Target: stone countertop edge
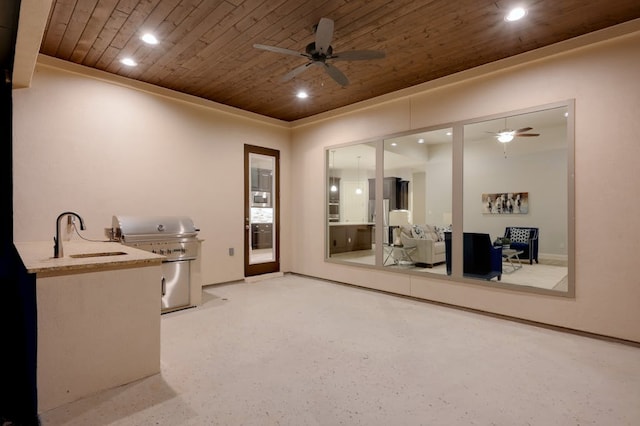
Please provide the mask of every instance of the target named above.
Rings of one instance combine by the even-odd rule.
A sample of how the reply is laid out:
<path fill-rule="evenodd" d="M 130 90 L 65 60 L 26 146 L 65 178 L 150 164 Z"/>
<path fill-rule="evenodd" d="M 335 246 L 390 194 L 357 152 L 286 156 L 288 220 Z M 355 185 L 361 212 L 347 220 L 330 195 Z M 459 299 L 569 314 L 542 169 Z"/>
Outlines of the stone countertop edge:
<path fill-rule="evenodd" d="M 77 241 L 72 240 L 63 242 L 64 258 L 53 258 L 53 242 L 42 241 L 32 242 L 13 242 L 28 273 L 42 274 L 53 273 L 95 272 L 101 270 L 115 268 L 148 266 L 161 263 L 166 258 L 164 256 L 127 246 L 117 242 L 99 242 Z M 79 254 L 102 253 L 106 252 L 122 252 L 127 253 L 122 255 L 75 258 L 69 256 Z"/>

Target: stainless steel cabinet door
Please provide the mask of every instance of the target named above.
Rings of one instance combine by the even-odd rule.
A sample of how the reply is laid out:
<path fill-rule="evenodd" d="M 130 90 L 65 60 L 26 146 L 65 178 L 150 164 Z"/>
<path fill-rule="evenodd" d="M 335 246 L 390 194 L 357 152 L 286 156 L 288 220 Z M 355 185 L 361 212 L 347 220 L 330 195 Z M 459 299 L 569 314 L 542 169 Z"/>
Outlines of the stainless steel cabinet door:
<path fill-rule="evenodd" d="M 183 261 L 171 261 L 162 263 L 162 299 L 161 306 L 163 311 L 168 310 L 175 309 L 180 307 L 189 305 L 190 301 L 190 261 L 187 260 Z"/>

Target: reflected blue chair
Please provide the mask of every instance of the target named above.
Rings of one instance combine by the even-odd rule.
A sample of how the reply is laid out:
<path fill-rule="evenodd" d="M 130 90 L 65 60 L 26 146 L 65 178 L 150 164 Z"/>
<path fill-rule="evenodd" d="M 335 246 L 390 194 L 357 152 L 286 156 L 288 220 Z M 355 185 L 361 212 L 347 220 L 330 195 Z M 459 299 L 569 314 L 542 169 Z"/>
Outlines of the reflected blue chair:
<path fill-rule="evenodd" d="M 504 237 L 509 238 L 510 242 L 510 248 L 516 250 L 523 251 L 523 255 L 518 256 L 522 259 L 528 259 L 530 264 L 533 264 L 534 259 L 537 264 L 538 262 L 538 252 L 539 230 L 538 228 L 530 227 L 506 227 Z"/>
<path fill-rule="evenodd" d="M 495 278 L 500 282 L 502 273 L 502 247 L 494 247 L 491 241 L 489 234 L 479 233 L 465 233 L 463 235 L 463 276 L 488 280 Z M 451 232 L 445 232 L 446 267 L 448 276 L 452 274 L 451 259 Z"/>

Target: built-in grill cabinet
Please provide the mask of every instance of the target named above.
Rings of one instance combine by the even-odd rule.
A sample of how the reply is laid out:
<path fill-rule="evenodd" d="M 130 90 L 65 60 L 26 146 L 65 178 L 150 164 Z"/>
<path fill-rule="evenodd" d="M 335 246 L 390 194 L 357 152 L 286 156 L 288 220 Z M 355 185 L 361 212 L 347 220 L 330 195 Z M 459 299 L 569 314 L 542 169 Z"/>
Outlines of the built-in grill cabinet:
<path fill-rule="evenodd" d="M 197 237 L 198 230 L 190 218 L 182 216 L 158 216 L 148 217 L 126 216 L 113 216 L 111 233 L 113 238 L 125 245 L 165 256 L 166 258 L 162 263 L 162 277 L 159 285 L 161 298 L 161 311 L 164 313 L 192 306 L 191 296 L 191 287 L 201 283 L 192 283 L 192 262 L 198 259 L 200 248 L 200 242 Z"/>

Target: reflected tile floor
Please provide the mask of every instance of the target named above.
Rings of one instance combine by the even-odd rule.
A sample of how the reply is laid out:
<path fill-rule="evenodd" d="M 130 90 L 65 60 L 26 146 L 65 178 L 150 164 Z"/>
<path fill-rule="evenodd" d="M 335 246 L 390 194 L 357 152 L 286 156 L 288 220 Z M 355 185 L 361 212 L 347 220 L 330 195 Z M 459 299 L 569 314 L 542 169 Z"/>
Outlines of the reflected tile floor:
<path fill-rule="evenodd" d="M 528 261 L 522 261 L 518 265 L 523 267 L 512 272 L 512 266 L 507 262 L 503 262 L 503 269 L 502 282 L 512 284 L 524 286 L 562 291 L 567 291 L 568 287 L 567 278 L 568 270 L 567 266 L 560 263 L 555 263 L 548 261 L 543 261 L 539 264 L 529 264 Z M 375 255 L 373 250 L 363 250 L 331 255 L 333 259 L 356 263 L 364 265 L 375 265 Z M 430 268 L 416 266 L 412 264 L 401 263 L 395 266 L 392 261 L 388 261 L 385 268 L 406 270 L 416 272 L 424 272 L 443 275 L 446 275 L 446 266 L 443 262 Z"/>
<path fill-rule="evenodd" d="M 565 333 L 373 291 L 289 274 L 282 277 L 253 283 L 232 283 L 204 288 L 202 306 L 162 315 L 162 370 L 160 374 L 80 400 L 42 414 L 42 425 L 447 425 L 640 425 L 640 347 Z"/>

